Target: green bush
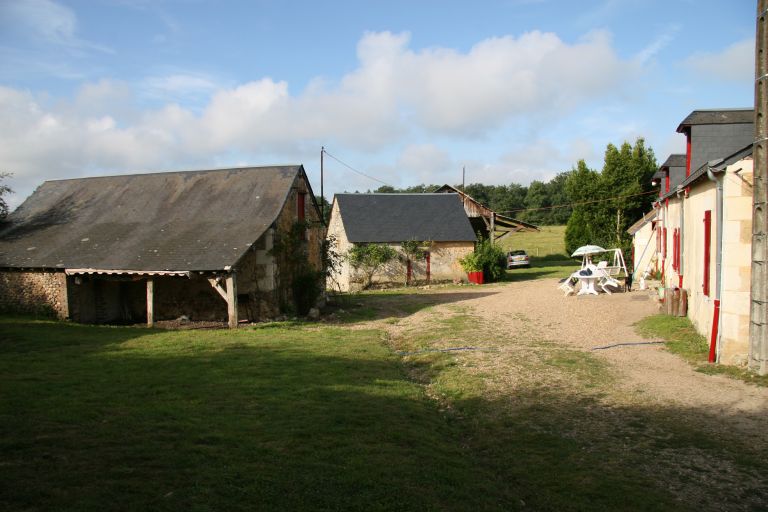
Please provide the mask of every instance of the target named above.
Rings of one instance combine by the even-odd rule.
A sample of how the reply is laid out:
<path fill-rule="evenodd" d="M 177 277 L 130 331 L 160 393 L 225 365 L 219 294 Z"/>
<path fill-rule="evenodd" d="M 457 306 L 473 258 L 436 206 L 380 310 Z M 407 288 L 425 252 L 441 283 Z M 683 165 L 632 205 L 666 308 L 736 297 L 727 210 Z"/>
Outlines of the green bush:
<path fill-rule="evenodd" d="M 472 252 L 463 257 L 459 259 L 459 262 L 465 272 L 477 272 L 483 270 L 482 263 L 477 252 Z"/>
<path fill-rule="evenodd" d="M 480 242 L 476 250 L 480 256 L 479 258 L 484 272 L 484 277 L 486 281 L 496 281 L 500 280 L 505 276 L 506 264 L 506 255 L 503 249 L 499 246 L 486 239 Z"/>

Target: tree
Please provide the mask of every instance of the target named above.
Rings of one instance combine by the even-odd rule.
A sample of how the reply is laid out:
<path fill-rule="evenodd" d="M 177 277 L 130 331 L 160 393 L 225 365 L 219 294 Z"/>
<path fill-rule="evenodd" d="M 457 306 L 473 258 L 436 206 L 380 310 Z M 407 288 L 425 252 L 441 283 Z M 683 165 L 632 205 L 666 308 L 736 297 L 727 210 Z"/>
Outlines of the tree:
<path fill-rule="evenodd" d="M 9 212 L 9 208 L 7 203 L 4 197 L 13 192 L 11 188 L 2 181 L 13 175 L 9 173 L 0 173 L 0 219 L 6 217 Z"/>
<path fill-rule="evenodd" d="M 638 137 L 634 146 L 625 141 L 619 149 L 612 144 L 607 144 L 602 172 L 597 172 L 588 168 L 583 161 L 579 161 L 576 168 L 568 175 L 565 184 L 565 190 L 570 202 L 576 203 L 566 229 L 566 249 L 570 252 L 582 245 L 593 244 L 611 247 L 618 247 L 628 251 L 631 244 L 631 238 L 625 230 L 649 209 L 653 200 L 650 194 L 652 190 L 650 182 L 657 165 L 653 150 L 646 147 L 644 139 Z"/>
<path fill-rule="evenodd" d="M 566 250 L 569 254 L 582 245 L 599 243 L 596 239 L 601 231 L 601 221 L 599 212 L 595 210 L 591 204 L 584 204 L 599 198 L 601 189 L 600 176 L 598 172 L 588 168 L 584 160 L 579 160 L 576 167 L 569 174 L 565 187 L 569 200 L 574 203 L 573 212 L 569 219 L 566 227 L 565 238 Z"/>
<path fill-rule="evenodd" d="M 379 244 L 371 243 L 369 244 L 356 244 L 348 251 L 347 256 L 352 267 L 361 271 L 364 278 L 363 287 L 367 289 L 372 285 L 375 273 L 386 264 L 397 257 L 397 253 L 394 248 L 384 244 Z"/>
<path fill-rule="evenodd" d="M 416 260 L 424 257 L 424 253 L 432 247 L 432 241 L 424 242 L 413 239 L 401 242 L 401 250 L 406 263 L 406 285 L 410 285 L 413 277 L 412 274 L 412 263 Z"/>

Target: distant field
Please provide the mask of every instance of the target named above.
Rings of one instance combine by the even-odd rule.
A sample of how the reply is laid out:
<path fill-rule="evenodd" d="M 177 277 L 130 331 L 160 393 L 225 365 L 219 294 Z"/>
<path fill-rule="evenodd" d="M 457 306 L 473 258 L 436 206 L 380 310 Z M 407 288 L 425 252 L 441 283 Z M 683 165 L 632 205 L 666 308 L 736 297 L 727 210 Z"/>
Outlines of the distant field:
<path fill-rule="evenodd" d="M 540 232 L 526 233 L 513 233 L 501 239 L 500 243 L 505 250 L 522 249 L 526 250 L 531 256 L 546 256 L 552 254 L 565 254 L 565 249 L 564 240 L 565 226 L 540 226 Z"/>

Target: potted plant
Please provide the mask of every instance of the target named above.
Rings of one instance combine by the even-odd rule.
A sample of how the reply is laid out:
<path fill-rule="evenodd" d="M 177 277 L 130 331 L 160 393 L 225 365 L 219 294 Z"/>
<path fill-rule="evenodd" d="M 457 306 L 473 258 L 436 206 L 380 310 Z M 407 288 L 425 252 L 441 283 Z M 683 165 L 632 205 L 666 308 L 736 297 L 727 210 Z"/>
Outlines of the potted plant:
<path fill-rule="evenodd" d="M 483 284 L 484 280 L 483 275 L 483 269 L 481 259 L 479 254 L 475 252 L 469 254 L 458 260 L 464 270 L 468 275 L 469 282 L 477 284 Z"/>

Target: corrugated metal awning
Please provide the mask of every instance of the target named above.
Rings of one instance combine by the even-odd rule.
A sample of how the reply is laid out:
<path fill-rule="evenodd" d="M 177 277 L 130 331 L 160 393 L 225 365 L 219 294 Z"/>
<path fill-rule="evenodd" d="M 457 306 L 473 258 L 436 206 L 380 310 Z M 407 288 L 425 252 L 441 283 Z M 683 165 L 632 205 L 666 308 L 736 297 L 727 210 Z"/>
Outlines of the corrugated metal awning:
<path fill-rule="evenodd" d="M 65 269 L 65 275 L 91 275 L 95 274 L 102 275 L 129 275 L 162 276 L 170 276 L 189 277 L 190 273 L 187 271 L 176 271 L 164 270 L 160 271 L 128 270 L 100 269 L 86 268 L 82 268 L 78 269 Z"/>

